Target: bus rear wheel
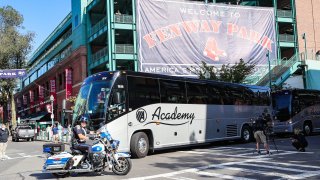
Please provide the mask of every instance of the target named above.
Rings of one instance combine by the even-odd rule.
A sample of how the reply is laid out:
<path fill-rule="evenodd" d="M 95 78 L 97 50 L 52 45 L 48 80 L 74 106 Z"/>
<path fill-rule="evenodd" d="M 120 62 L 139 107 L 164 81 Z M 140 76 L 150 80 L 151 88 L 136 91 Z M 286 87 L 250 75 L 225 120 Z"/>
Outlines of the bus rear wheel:
<path fill-rule="evenodd" d="M 147 135 L 143 132 L 138 132 L 134 134 L 133 135 L 131 139 L 130 146 L 130 150 L 133 157 L 138 158 L 142 158 L 146 156 L 147 156 L 149 149 L 149 140 Z"/>
<path fill-rule="evenodd" d="M 241 133 L 241 138 L 243 142 L 247 143 L 251 142 L 253 138 L 253 134 L 251 129 L 248 125 L 244 125 L 242 128 Z"/>
<path fill-rule="evenodd" d="M 303 130 L 306 136 L 310 136 L 312 133 L 312 126 L 311 122 L 305 122 L 303 128 Z"/>

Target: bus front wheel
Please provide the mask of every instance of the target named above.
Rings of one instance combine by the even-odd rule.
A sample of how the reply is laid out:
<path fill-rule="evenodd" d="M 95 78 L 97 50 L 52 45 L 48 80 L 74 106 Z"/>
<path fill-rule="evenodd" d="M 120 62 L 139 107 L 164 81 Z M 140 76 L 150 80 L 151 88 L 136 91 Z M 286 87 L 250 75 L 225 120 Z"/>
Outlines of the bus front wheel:
<path fill-rule="evenodd" d="M 133 157 L 138 158 L 142 158 L 146 156 L 147 156 L 149 149 L 149 140 L 147 135 L 143 132 L 138 132 L 134 134 L 133 135 L 131 139 L 130 146 L 130 150 Z"/>
<path fill-rule="evenodd" d="M 251 142 L 253 135 L 253 134 L 250 127 L 248 125 L 244 125 L 242 128 L 241 133 L 241 137 L 242 141 L 246 143 Z"/>

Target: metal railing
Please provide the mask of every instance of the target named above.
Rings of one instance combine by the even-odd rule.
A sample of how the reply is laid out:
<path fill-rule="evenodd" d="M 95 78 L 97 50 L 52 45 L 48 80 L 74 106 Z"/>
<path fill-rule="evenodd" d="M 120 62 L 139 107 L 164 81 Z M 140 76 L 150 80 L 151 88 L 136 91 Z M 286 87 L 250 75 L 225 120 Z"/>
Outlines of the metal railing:
<path fill-rule="evenodd" d="M 106 26 L 107 26 L 108 20 L 107 16 L 106 18 L 105 16 L 104 18 L 99 21 L 99 22 L 92 26 L 88 33 L 89 35 L 90 36 L 94 34 Z"/>
<path fill-rule="evenodd" d="M 92 55 L 91 62 L 94 62 L 102 58 L 103 57 L 107 56 L 108 52 L 108 47 L 105 47 L 95 53 L 93 54 Z"/>
<path fill-rule="evenodd" d="M 115 47 L 115 52 L 119 54 L 130 54 L 134 53 L 134 46 L 131 44 L 116 44 Z"/>
<path fill-rule="evenodd" d="M 127 14 L 121 15 L 115 14 L 114 17 L 114 22 L 121 23 L 133 23 L 133 16 L 131 15 L 125 15 Z"/>
<path fill-rule="evenodd" d="M 279 34 L 279 41 L 282 42 L 295 42 L 294 35 L 286 34 Z"/>
<path fill-rule="evenodd" d="M 282 60 L 279 65 L 276 66 L 269 72 L 257 82 L 257 85 L 265 85 L 270 81 L 269 77 L 269 73 L 271 73 L 271 77 L 272 77 L 271 81 L 275 81 L 279 78 L 288 70 L 297 62 L 300 61 L 299 54 L 296 54 L 293 56 L 288 60 Z"/>
<path fill-rule="evenodd" d="M 277 10 L 277 16 L 279 17 L 288 18 L 292 18 L 293 16 L 292 10 Z"/>

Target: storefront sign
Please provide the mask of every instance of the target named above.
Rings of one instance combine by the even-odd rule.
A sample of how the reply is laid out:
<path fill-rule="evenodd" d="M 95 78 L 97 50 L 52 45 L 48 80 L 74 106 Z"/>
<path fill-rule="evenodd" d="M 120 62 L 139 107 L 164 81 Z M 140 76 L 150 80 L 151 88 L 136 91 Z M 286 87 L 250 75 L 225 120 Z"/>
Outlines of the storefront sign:
<path fill-rule="evenodd" d="M 3 78 L 22 78 L 26 76 L 27 74 L 25 69 L 7 69 L 3 70 L 0 70 L 0 79 Z"/>

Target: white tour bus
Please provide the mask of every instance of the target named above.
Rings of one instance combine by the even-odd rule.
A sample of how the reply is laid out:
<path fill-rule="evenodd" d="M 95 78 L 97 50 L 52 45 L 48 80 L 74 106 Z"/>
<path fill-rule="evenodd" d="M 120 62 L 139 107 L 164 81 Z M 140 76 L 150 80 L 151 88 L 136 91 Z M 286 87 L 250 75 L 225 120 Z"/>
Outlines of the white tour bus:
<path fill-rule="evenodd" d="M 295 128 L 300 128 L 298 129 L 303 130 L 306 135 L 309 135 L 313 132 L 320 132 L 320 91 L 316 90 L 292 89 L 294 90 L 285 90 L 277 91 L 272 93 L 272 101 L 274 113 L 274 117 L 273 130 L 276 133 L 293 133 Z"/>
<path fill-rule="evenodd" d="M 115 72 L 103 72 L 95 74 L 85 79 L 77 98 L 73 115 L 73 121 L 75 125 L 81 115 L 85 115 L 89 117 L 88 129 L 95 130 L 106 124 L 108 130 L 115 139 L 120 140 L 120 151 L 131 151 L 132 155 L 139 158 L 145 157 L 147 153 L 156 149 L 187 145 L 224 140 L 238 139 L 242 138 L 245 142 L 252 140 L 252 132 L 250 126 L 251 119 L 267 110 L 271 113 L 271 101 L 269 88 L 265 87 L 254 86 L 188 78 L 127 71 L 117 71 Z"/>

